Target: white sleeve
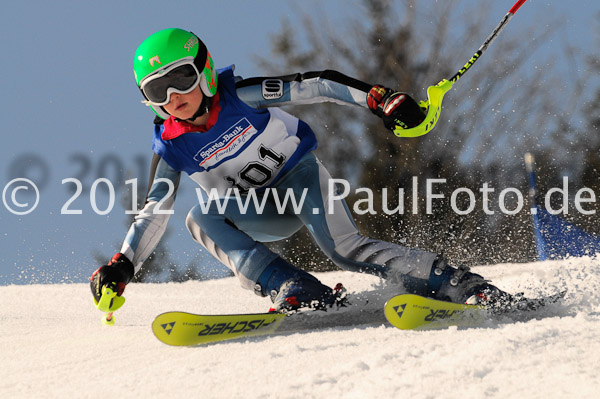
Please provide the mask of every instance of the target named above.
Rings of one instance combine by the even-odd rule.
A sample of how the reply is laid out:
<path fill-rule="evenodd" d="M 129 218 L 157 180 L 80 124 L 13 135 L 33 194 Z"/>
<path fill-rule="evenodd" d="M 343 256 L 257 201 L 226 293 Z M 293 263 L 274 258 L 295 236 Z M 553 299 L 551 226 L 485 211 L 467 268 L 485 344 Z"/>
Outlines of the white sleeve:
<path fill-rule="evenodd" d="M 140 269 L 143 263 L 150 255 L 161 239 L 166 229 L 170 216 L 173 211 L 176 194 L 180 178 L 180 172 L 175 170 L 159 157 L 154 155 L 151 177 L 152 184 L 149 190 L 145 205 L 136 217 L 129 230 L 124 241 L 120 252 L 124 254 L 134 265 L 136 274 Z"/>
<path fill-rule="evenodd" d="M 373 85 L 368 84 L 335 71 L 325 70 L 326 71 L 312 72 L 276 77 L 259 77 L 241 80 L 236 83 L 236 91 L 239 98 L 251 107 L 259 108 L 288 105 L 307 104 L 322 102 L 333 102 L 346 105 L 357 105 L 367 108 L 366 96 Z"/>

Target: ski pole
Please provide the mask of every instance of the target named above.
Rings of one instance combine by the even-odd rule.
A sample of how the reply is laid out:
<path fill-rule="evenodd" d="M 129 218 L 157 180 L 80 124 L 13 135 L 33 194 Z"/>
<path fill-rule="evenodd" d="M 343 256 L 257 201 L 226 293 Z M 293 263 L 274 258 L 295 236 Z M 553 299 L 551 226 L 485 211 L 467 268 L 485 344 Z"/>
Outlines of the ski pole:
<path fill-rule="evenodd" d="M 534 233 L 536 241 L 538 260 L 542 261 L 547 259 L 544 239 L 541 233 L 541 225 L 539 217 L 539 209 L 536 200 L 536 184 L 534 164 L 535 165 L 534 157 L 531 153 L 527 152 L 524 157 L 525 161 L 526 171 L 528 175 L 529 183 L 530 187 L 529 191 L 530 207 L 530 212 L 532 216 Z"/>
<path fill-rule="evenodd" d="M 107 312 L 102 319 L 102 322 L 103 324 L 111 326 L 115 324 L 115 319 L 113 315 L 113 312 Z"/>
<path fill-rule="evenodd" d="M 104 286 L 102 289 L 102 295 L 99 301 L 95 303 L 97 308 L 105 313 L 102 319 L 102 323 L 108 325 L 114 325 L 115 319 L 113 313 L 123 305 L 126 299 L 122 296 L 118 296 L 116 291 L 112 287 Z"/>
<path fill-rule="evenodd" d="M 475 63 L 485 52 L 506 26 L 510 20 L 521 6 L 527 1 L 525 0 L 518 0 L 495 28 L 482 45 L 462 68 L 453 76 L 449 80 L 444 79 L 436 85 L 428 87 L 427 91 L 428 99 L 419 103 L 422 108 L 428 112 L 423 122 L 415 127 L 407 129 L 403 129 L 398 127 L 394 130 L 394 134 L 399 137 L 418 137 L 426 134 L 434 128 L 440 116 L 443 96 L 452 88 L 453 84 L 459 80 Z"/>

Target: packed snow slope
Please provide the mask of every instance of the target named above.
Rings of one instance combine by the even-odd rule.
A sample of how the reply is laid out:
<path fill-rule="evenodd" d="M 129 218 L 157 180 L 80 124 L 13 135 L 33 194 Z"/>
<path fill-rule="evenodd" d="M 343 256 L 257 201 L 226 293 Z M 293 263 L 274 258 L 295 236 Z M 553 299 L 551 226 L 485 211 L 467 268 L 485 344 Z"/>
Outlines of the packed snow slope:
<path fill-rule="evenodd" d="M 193 348 L 170 347 L 156 340 L 150 328 L 153 318 L 162 311 L 179 310 L 200 313 L 262 312 L 269 306 L 268 300 L 241 289 L 234 278 L 201 282 L 158 284 L 130 284 L 125 293 L 128 302 L 116 314 L 116 326 L 110 327 L 100 324 L 101 313 L 93 307 L 89 286 L 82 284 L 0 286 L 0 391 L 3 398 L 182 398 L 188 396 L 207 398 L 592 398 L 600 398 L 600 259 L 583 258 L 570 260 L 525 264 L 506 264 L 474 268 L 504 289 L 533 296 L 568 289 L 564 303 L 549 308 L 525 321 L 511 323 L 495 321 L 478 328 L 450 329 L 431 331 L 400 331 L 383 323 L 359 326 L 327 328 L 314 331 L 253 338 Z M 331 284 L 341 281 L 352 291 L 380 290 L 380 280 L 371 276 L 339 272 L 318 275 L 325 282 Z"/>

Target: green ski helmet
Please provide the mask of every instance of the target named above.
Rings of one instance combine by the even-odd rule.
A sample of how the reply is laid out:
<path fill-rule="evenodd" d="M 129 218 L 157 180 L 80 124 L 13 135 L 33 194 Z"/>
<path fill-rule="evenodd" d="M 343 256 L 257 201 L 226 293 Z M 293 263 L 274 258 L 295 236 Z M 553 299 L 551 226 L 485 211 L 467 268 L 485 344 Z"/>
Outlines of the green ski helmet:
<path fill-rule="evenodd" d="M 214 67 L 214 63 L 204 43 L 193 33 L 182 29 L 171 28 L 156 32 L 143 41 L 135 52 L 133 66 L 136 83 L 147 101 L 142 101 L 150 106 L 155 113 L 163 119 L 168 119 L 170 115 L 165 111 L 163 107 L 150 100 L 143 90 L 148 78 L 155 79 L 157 74 L 164 74 L 178 64 L 193 63 L 199 73 L 199 84 L 205 98 L 214 96 L 217 91 L 217 73 Z M 168 91 L 183 92 L 189 92 L 180 90 L 170 87 Z M 207 101 L 203 101 L 201 108 L 206 107 Z"/>

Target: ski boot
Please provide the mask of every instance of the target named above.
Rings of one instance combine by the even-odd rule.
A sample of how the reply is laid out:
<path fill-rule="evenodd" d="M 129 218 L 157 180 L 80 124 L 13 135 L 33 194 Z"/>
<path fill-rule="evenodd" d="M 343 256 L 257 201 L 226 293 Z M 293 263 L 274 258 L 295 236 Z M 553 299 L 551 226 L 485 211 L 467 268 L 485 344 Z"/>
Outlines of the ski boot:
<path fill-rule="evenodd" d="M 273 303 L 273 305 L 269 311 L 292 313 L 302 308 L 309 308 L 317 310 L 325 310 L 335 304 L 338 296 L 337 292 L 340 292 L 343 288 L 340 283 L 336 288 L 340 286 L 338 291 L 336 292 L 329 287 L 323 284 L 315 277 L 304 271 L 293 266 L 281 258 L 277 258 L 267 266 L 256 282 L 254 290 L 257 295 L 270 297 Z"/>
<path fill-rule="evenodd" d="M 469 267 L 463 266 L 456 268 L 449 266 L 443 259 L 438 258 L 433 265 L 428 285 L 429 295 L 434 299 L 480 306 L 494 314 L 503 314 L 511 312 L 526 312 L 533 311 L 561 300 L 567 292 L 565 291 L 539 298 L 526 298 L 523 293 L 511 294 L 503 291 L 491 284 L 481 276 L 469 271 Z"/>
<path fill-rule="evenodd" d="M 431 273 L 428 284 L 428 289 L 431 297 L 435 299 L 457 303 L 461 303 L 481 306 L 487 309 L 496 308 L 503 308 L 519 300 L 518 298 L 503 291 L 491 284 L 480 275 L 470 272 L 470 268 L 466 266 L 460 266 L 456 268 L 449 266 L 444 259 L 438 258 L 433 264 Z"/>

